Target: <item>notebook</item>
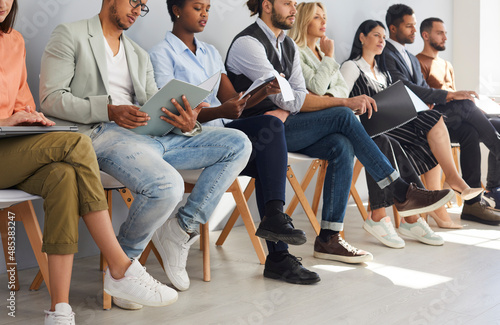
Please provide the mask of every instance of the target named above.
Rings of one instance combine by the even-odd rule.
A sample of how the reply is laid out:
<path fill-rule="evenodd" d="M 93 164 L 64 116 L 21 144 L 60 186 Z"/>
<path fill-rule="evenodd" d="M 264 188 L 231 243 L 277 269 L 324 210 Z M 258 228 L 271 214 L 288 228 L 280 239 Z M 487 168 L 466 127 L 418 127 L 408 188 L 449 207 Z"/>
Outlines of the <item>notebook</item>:
<path fill-rule="evenodd" d="M 368 134 L 371 138 L 394 129 L 407 123 L 417 117 L 417 112 L 428 108 L 415 94 L 400 81 L 398 81 L 386 89 L 373 96 L 377 104 L 378 111 L 373 113 L 371 119 L 367 119 L 367 114 L 360 115 L 360 120 Z"/>
<path fill-rule="evenodd" d="M 199 105 L 214 89 L 220 78 L 220 72 L 218 72 L 202 83 L 197 86 L 175 79 L 171 80 L 142 106 L 140 110 L 147 113 L 151 118 L 147 125 L 138 127 L 130 130 L 138 134 L 157 136 L 162 136 L 167 134 L 175 127 L 159 118 L 166 115 L 160 110 L 164 107 L 175 115 L 179 115 L 177 108 L 171 102 L 172 97 L 183 106 L 182 95 L 185 95 L 188 101 L 193 109 Z"/>
<path fill-rule="evenodd" d="M 4 138 L 8 137 L 28 135 L 48 133 L 49 132 L 78 132 L 78 126 L 0 126 L 0 138 Z"/>

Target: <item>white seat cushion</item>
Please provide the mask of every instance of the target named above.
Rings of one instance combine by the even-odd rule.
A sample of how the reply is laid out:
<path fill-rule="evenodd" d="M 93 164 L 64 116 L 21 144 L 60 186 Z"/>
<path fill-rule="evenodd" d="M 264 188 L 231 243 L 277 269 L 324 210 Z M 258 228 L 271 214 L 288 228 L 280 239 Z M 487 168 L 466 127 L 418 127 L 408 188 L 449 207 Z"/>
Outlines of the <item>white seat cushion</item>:
<path fill-rule="evenodd" d="M 110 175 L 102 171 L 100 171 L 101 182 L 103 186 L 104 189 L 118 189 L 126 187 L 122 184 L 120 182 Z"/>
<path fill-rule="evenodd" d="M 308 156 L 303 154 L 297 153 L 288 152 L 288 161 L 289 163 L 301 161 L 311 161 L 316 159 L 318 158 L 310 157 Z"/>
<path fill-rule="evenodd" d="M 200 176 L 203 170 L 204 169 L 197 169 L 195 170 L 178 170 L 178 171 L 181 175 L 186 183 L 195 184 Z"/>
<path fill-rule="evenodd" d="M 4 190 L 0 190 L 0 208 L 6 208 L 25 201 L 32 200 L 41 199 L 41 197 L 36 195 L 32 195 L 20 190 L 14 189 L 2 189 Z"/>

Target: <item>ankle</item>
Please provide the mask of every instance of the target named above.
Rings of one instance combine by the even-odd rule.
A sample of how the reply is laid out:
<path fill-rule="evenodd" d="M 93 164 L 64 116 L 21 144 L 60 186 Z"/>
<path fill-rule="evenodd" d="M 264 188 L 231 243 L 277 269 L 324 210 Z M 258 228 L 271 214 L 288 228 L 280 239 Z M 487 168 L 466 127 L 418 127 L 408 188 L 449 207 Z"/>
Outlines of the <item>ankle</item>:
<path fill-rule="evenodd" d="M 127 258 L 125 261 L 119 262 L 121 263 L 114 265 L 116 264 L 111 265 L 111 264 L 108 266 L 111 277 L 116 280 L 119 280 L 125 277 L 125 274 L 128 269 L 131 265 L 132 261 Z"/>
<path fill-rule="evenodd" d="M 415 215 L 407 217 L 402 218 L 404 219 L 402 220 L 407 223 L 412 224 L 416 222 L 417 222 L 420 217 Z"/>
<path fill-rule="evenodd" d="M 387 216 L 386 213 L 385 208 L 381 208 L 373 210 L 371 216 L 371 220 L 375 222 L 379 222 L 384 218 Z"/>
<path fill-rule="evenodd" d="M 331 237 L 339 233 L 339 231 L 336 231 L 328 229 L 324 229 L 322 228 L 319 235 L 320 239 L 324 242 L 328 242 Z"/>

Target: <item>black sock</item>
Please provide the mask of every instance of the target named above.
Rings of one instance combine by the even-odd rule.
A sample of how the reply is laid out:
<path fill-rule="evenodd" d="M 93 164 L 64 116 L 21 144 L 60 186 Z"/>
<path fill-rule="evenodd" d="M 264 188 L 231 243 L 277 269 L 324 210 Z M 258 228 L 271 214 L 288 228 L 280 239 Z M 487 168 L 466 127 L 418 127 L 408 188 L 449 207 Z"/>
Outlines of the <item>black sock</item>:
<path fill-rule="evenodd" d="M 282 251 L 278 251 L 270 252 L 266 258 L 274 262 L 278 262 L 282 261 L 285 257 L 286 254 L 289 254 L 288 250 L 284 250 Z"/>
<path fill-rule="evenodd" d="M 408 190 L 409 186 L 409 184 L 400 177 L 395 180 L 395 181 L 388 185 L 388 187 L 391 191 L 393 195 L 399 202 L 403 202 L 406 201 L 406 194 Z"/>
<path fill-rule="evenodd" d="M 268 201 L 265 205 L 265 216 L 270 217 L 283 212 L 283 210 L 284 202 L 280 200 L 270 200 L 272 201 Z"/>
<path fill-rule="evenodd" d="M 481 195 L 479 195 L 469 200 L 464 201 L 464 204 L 471 205 L 473 204 L 481 201 Z"/>
<path fill-rule="evenodd" d="M 339 231 L 336 231 L 328 229 L 324 229 L 322 228 L 319 235 L 320 239 L 324 242 L 329 242 L 327 241 L 331 238 L 330 237 L 339 233 Z"/>

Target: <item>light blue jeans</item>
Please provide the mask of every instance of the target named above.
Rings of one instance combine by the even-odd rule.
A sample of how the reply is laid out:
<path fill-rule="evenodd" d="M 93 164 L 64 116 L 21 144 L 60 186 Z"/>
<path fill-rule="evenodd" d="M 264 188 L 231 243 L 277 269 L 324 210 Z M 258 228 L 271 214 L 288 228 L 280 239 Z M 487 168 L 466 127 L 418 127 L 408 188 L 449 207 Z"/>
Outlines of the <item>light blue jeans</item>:
<path fill-rule="evenodd" d="M 131 259 L 140 255 L 150 240 L 155 230 L 166 221 L 182 198 L 184 193 L 184 182 L 177 170 L 204 169 L 186 203 L 178 212 L 179 223 L 184 230 L 190 232 L 197 231 L 200 223 L 206 223 L 224 193 L 246 165 L 251 153 L 251 143 L 243 132 L 233 129 L 204 127 L 203 132 L 193 137 L 171 134 L 161 137 L 138 135 L 113 123 L 102 123 L 92 132 L 91 136 L 101 170 L 114 177 L 134 193 L 134 200 L 126 220 L 120 227 L 118 239 L 125 252 Z"/>
<path fill-rule="evenodd" d="M 349 108 L 345 107 L 335 107 L 319 111 L 290 115 L 285 122 L 285 135 L 287 143 L 288 151 L 301 153 L 311 157 L 328 160 L 328 165 L 325 178 L 323 196 L 322 222 L 321 228 L 339 231 L 343 230 L 343 222 L 352 178 L 354 155 L 358 158 L 365 168 L 381 188 L 384 188 L 398 178 L 399 174 L 391 165 L 387 159 L 368 135 L 363 127 Z"/>

